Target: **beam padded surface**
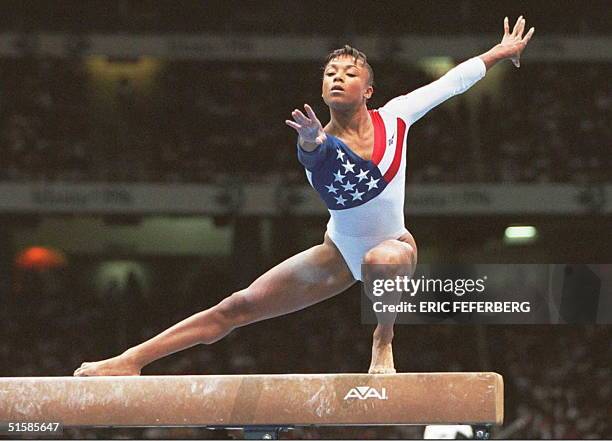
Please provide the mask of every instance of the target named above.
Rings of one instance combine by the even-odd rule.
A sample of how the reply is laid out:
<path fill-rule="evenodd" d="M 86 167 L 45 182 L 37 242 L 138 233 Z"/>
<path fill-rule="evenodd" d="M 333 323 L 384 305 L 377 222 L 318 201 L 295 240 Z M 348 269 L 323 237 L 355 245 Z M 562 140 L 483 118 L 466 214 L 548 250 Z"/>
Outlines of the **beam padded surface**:
<path fill-rule="evenodd" d="M 191 376 L 87 377 L 38 377 L 0 378 L 0 422 L 35 421 L 57 421 L 69 426 L 176 426 L 187 425 L 210 426 L 280 425 L 377 425 L 479 423 L 501 424 L 503 420 L 503 378 L 497 373 L 401 373 L 385 375 L 353 374 L 229 375 Z"/>

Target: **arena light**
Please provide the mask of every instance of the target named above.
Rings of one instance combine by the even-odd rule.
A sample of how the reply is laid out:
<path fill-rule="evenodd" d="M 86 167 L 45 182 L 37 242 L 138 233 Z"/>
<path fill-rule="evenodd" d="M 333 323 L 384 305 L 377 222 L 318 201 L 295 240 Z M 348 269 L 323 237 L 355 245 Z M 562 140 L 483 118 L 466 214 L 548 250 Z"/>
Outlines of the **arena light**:
<path fill-rule="evenodd" d="M 49 247 L 37 246 L 33 246 L 24 250 L 16 257 L 15 262 L 18 268 L 29 270 L 44 270 L 64 267 L 67 263 L 66 256 L 60 251 Z"/>
<path fill-rule="evenodd" d="M 533 226 L 510 226 L 505 229 L 504 239 L 505 243 L 509 244 L 528 243 L 535 241 L 538 235 L 537 229 Z"/>
<path fill-rule="evenodd" d="M 420 59 L 417 63 L 418 66 L 431 77 L 436 79 L 440 77 L 456 65 L 452 57 L 442 56 L 432 56 L 430 57 L 424 57 Z"/>
<path fill-rule="evenodd" d="M 99 82 L 115 82 L 122 78 L 127 78 L 134 83 L 150 83 L 161 70 L 163 66 L 162 60 L 147 56 L 143 56 L 135 58 L 111 58 L 103 56 L 91 56 L 84 59 L 85 67 L 92 80 Z"/>

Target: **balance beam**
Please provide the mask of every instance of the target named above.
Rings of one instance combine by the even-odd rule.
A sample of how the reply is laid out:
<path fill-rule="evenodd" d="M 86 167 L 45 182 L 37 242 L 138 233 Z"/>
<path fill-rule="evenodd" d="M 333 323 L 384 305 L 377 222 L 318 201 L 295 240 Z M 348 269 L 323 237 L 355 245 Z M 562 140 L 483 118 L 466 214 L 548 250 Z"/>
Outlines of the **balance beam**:
<path fill-rule="evenodd" d="M 488 425 L 503 423 L 503 378 L 497 373 L 401 373 L 397 374 L 319 374 L 102 377 L 36 377 L 0 378 L 0 422 L 60 422 L 67 426 L 139 427 L 148 426 L 188 426 L 233 427 L 257 426 L 290 427 L 300 426 L 468 424 Z"/>

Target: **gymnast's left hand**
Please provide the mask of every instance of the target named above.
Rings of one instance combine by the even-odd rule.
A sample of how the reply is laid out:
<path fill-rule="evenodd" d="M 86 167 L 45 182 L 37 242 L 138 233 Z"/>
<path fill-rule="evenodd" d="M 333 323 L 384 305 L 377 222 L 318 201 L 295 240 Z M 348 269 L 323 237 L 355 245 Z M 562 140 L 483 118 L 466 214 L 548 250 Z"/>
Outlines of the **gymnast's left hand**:
<path fill-rule="evenodd" d="M 535 28 L 531 27 L 527 34 L 523 37 L 526 21 L 524 17 L 520 16 L 514 26 L 512 32 L 509 31 L 509 24 L 508 17 L 505 17 L 504 22 L 504 34 L 501 43 L 496 48 L 499 53 L 500 58 L 509 58 L 516 67 L 520 67 L 520 56 L 529 41 L 535 32 Z"/>

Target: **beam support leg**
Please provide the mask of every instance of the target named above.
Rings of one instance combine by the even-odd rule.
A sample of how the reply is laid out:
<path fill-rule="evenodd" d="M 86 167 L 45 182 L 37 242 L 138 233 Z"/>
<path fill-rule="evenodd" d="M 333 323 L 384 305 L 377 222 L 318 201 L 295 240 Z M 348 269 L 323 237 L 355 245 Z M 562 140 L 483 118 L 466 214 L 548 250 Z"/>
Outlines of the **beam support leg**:
<path fill-rule="evenodd" d="M 283 430 L 288 430 L 287 428 L 272 426 L 248 426 L 244 428 L 244 439 L 248 439 L 253 440 L 257 439 L 262 440 L 276 440 L 280 439 L 280 435 Z"/>
<path fill-rule="evenodd" d="M 481 440 L 489 440 L 491 437 L 491 425 L 474 425 L 473 428 L 474 435 L 474 439 Z"/>

